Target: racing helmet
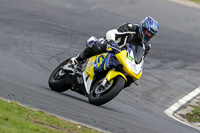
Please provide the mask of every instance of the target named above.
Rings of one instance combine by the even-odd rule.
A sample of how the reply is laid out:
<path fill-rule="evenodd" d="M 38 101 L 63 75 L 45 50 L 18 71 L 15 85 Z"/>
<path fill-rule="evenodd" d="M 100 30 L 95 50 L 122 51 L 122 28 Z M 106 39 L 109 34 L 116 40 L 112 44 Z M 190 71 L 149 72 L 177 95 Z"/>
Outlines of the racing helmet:
<path fill-rule="evenodd" d="M 139 35 L 140 39 L 144 42 L 150 41 L 157 33 L 159 28 L 158 22 L 156 20 L 149 16 L 146 17 L 140 22 L 139 27 Z"/>

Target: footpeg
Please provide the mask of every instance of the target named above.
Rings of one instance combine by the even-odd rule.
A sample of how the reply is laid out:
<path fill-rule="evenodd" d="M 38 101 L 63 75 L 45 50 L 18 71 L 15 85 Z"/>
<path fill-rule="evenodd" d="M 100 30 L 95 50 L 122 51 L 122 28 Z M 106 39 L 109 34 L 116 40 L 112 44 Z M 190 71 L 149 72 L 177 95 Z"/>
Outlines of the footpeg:
<path fill-rule="evenodd" d="M 134 80 L 133 82 L 138 86 L 139 84 L 138 80 Z"/>

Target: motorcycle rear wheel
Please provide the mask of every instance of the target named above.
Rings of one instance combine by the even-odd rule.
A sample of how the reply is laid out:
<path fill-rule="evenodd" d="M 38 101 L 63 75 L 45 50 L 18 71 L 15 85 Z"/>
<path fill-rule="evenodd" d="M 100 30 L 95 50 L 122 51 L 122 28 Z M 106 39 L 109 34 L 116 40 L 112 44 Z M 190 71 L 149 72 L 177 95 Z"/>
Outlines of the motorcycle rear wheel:
<path fill-rule="evenodd" d="M 115 81 L 111 84 L 113 85 L 106 91 L 99 95 L 99 93 L 97 96 L 96 90 L 99 85 L 99 80 L 97 80 L 94 84 L 91 89 L 91 91 L 88 97 L 89 101 L 91 104 L 99 106 L 100 105 L 104 104 L 108 102 L 117 96 L 121 91 L 124 87 L 125 83 L 125 79 L 123 77 L 119 76 L 113 79 Z"/>
<path fill-rule="evenodd" d="M 51 74 L 48 81 L 49 81 L 49 87 L 54 91 L 59 92 L 63 92 L 71 88 L 71 84 L 67 84 L 66 80 L 67 81 L 66 77 L 67 73 L 65 72 L 66 73 L 62 76 L 58 77 L 59 76 L 58 74 L 59 72 L 62 73 L 61 67 L 68 63 L 69 61 L 69 59 L 66 60 L 60 64 L 60 65 L 55 68 L 55 69 Z"/>

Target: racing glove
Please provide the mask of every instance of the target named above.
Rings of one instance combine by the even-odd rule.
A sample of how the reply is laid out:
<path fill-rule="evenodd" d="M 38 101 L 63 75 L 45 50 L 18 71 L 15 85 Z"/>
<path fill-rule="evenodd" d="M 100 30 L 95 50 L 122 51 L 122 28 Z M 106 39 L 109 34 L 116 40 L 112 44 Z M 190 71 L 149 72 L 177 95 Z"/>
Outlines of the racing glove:
<path fill-rule="evenodd" d="M 108 45 L 109 45 L 107 49 L 108 54 L 109 53 L 116 54 L 119 52 L 116 50 L 119 50 L 119 45 L 117 44 L 112 40 L 110 40 Z"/>

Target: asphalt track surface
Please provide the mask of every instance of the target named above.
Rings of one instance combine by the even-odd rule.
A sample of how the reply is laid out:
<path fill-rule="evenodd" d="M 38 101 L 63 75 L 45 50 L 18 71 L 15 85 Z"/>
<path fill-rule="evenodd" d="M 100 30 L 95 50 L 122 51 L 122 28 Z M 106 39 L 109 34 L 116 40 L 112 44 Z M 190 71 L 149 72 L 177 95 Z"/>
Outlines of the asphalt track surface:
<path fill-rule="evenodd" d="M 199 131 L 178 122 L 170 118 L 164 114 L 164 110 L 181 98 L 199 86 L 200 80 L 200 46 L 199 42 L 200 34 L 200 16 L 199 9 L 191 8 L 167 1 L 157 0 L 101 0 L 93 2 L 93 0 L 4 0 L 0 0 L 0 97 L 18 101 L 23 104 L 30 105 L 36 108 L 40 109 L 83 123 L 105 130 L 118 133 L 197 133 Z M 88 103 L 87 98 L 73 92 L 69 91 L 62 93 L 57 93 L 50 90 L 48 86 L 48 78 L 50 74 L 56 66 L 67 58 L 74 56 L 84 49 L 86 39 L 93 35 L 99 38 L 105 36 L 106 31 L 110 29 L 116 28 L 121 24 L 125 22 L 137 23 L 148 14 L 158 20 L 160 27 L 158 35 L 151 41 L 152 48 L 146 59 L 143 76 L 139 82 L 139 86 L 132 85 L 124 90 L 113 101 L 101 106 L 93 106 Z"/>

